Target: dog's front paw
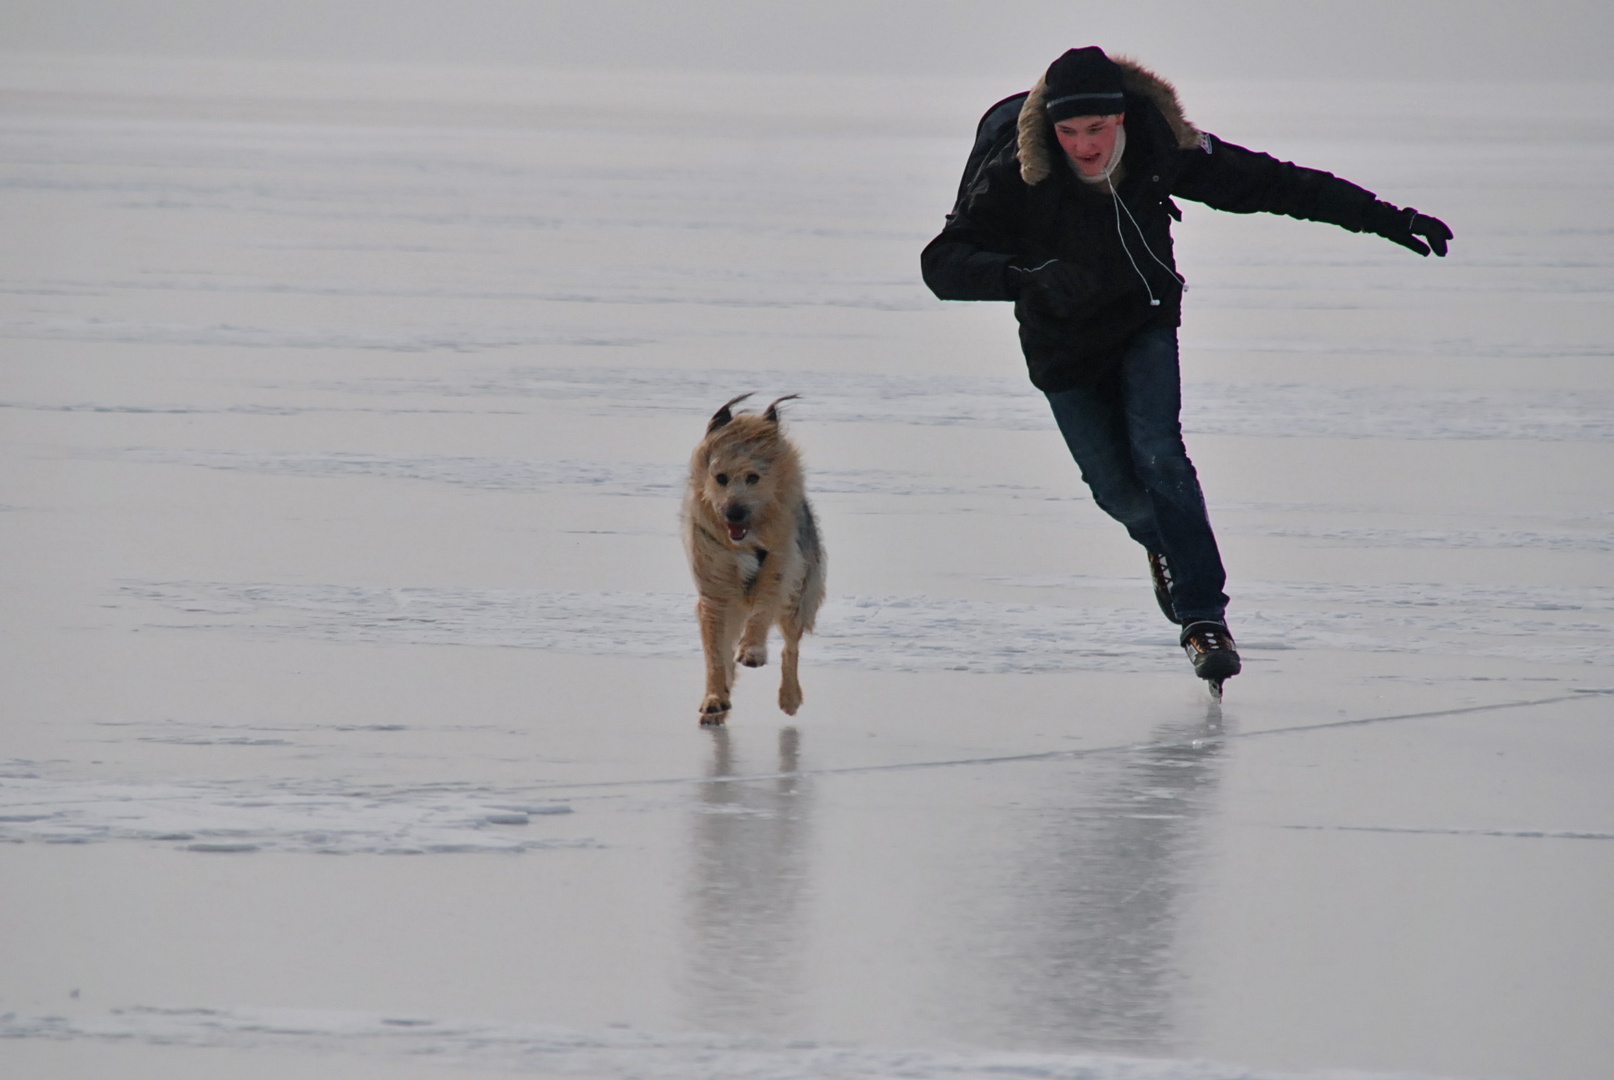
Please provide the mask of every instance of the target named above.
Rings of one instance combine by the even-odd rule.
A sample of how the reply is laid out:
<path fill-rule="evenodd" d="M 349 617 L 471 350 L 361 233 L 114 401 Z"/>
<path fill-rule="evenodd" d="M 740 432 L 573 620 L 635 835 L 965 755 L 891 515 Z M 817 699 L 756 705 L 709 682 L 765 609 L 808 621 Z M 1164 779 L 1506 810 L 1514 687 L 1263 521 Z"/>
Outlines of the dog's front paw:
<path fill-rule="evenodd" d="M 730 701 L 715 694 L 708 694 L 703 703 L 700 712 L 700 722 L 702 726 L 715 726 L 724 724 L 728 713 L 731 709 Z"/>
<path fill-rule="evenodd" d="M 768 658 L 766 644 L 741 647 L 737 652 L 737 659 L 740 664 L 752 668 L 765 666 Z"/>
<path fill-rule="evenodd" d="M 778 701 L 780 709 L 788 715 L 794 716 L 797 712 L 804 699 L 799 685 L 782 685 L 779 692 Z"/>

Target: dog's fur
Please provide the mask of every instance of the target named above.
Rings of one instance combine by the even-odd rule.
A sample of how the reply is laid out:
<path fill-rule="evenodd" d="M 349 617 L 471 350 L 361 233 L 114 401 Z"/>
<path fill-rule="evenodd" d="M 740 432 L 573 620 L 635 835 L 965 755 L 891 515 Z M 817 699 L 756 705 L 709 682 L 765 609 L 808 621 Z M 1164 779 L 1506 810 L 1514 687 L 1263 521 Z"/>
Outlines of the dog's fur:
<path fill-rule="evenodd" d="M 698 594 L 697 612 L 705 655 L 706 693 L 699 712 L 702 725 L 722 725 L 731 706 L 730 693 L 737 662 L 753 668 L 766 664 L 769 629 L 777 622 L 783 638 L 782 679 L 777 702 L 784 712 L 794 716 L 803 699 L 798 676 L 798 646 L 802 634 L 812 630 L 825 590 L 825 558 L 804 482 L 799 453 L 782 432 L 778 405 L 796 395 L 776 400 L 760 415 L 730 411 L 748 393 L 730 400 L 711 417 L 706 435 L 693 452 L 682 517 L 683 536 Z"/>

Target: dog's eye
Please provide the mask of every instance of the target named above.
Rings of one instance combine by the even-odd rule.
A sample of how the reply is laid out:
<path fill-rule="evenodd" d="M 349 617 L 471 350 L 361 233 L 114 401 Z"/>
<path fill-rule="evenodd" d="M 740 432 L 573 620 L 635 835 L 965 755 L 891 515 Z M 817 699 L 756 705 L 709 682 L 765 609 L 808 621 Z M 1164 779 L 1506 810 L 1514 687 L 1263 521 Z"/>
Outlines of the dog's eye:
<path fill-rule="evenodd" d="M 746 481 L 747 483 L 753 485 L 759 482 L 760 476 L 755 473 L 747 474 Z"/>
<path fill-rule="evenodd" d="M 714 478 L 719 486 L 726 486 L 729 481 L 729 476 L 724 473 L 719 473 Z"/>

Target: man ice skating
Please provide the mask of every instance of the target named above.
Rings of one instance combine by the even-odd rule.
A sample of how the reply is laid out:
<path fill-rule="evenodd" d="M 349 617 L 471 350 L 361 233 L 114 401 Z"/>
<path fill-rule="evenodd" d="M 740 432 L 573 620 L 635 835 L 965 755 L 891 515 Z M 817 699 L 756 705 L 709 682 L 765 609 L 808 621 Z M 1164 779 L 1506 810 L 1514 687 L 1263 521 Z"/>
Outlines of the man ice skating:
<path fill-rule="evenodd" d="M 1326 172 L 1307 169 L 1222 141 L 1187 121 L 1171 84 L 1129 60 L 1112 60 L 1097 46 L 1066 51 L 1029 93 L 1002 101 L 984 116 L 971 164 L 947 224 L 920 256 L 925 282 L 943 300 L 1013 300 L 1030 380 L 1048 396 L 1058 426 L 1097 504 L 1146 549 L 1158 603 L 1166 617 L 1181 626 L 1180 643 L 1214 694 L 1242 665 L 1225 621 L 1225 574 L 1196 474 L 1181 439 L 1177 332 L 1184 282 L 1175 270 L 1170 226 L 1181 215 L 1171 196 L 1188 198 L 1224 211 L 1278 213 L 1380 235 L 1423 255 L 1445 255 L 1452 231 L 1433 217 L 1377 200 L 1374 194 Z"/>

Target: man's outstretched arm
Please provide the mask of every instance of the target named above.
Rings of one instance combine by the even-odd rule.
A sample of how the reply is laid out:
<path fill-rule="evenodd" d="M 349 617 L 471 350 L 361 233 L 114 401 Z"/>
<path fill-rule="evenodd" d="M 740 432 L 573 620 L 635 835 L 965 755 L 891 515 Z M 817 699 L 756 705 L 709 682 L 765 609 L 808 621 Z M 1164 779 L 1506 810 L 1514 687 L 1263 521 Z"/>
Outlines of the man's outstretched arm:
<path fill-rule="evenodd" d="M 1453 232 L 1440 219 L 1377 199 L 1373 193 L 1328 172 L 1306 168 L 1208 136 L 1202 148 L 1183 150 L 1183 168 L 1173 192 L 1220 210 L 1238 213 L 1268 212 L 1333 224 L 1354 232 L 1368 232 L 1385 237 L 1421 255 L 1446 255 Z"/>

